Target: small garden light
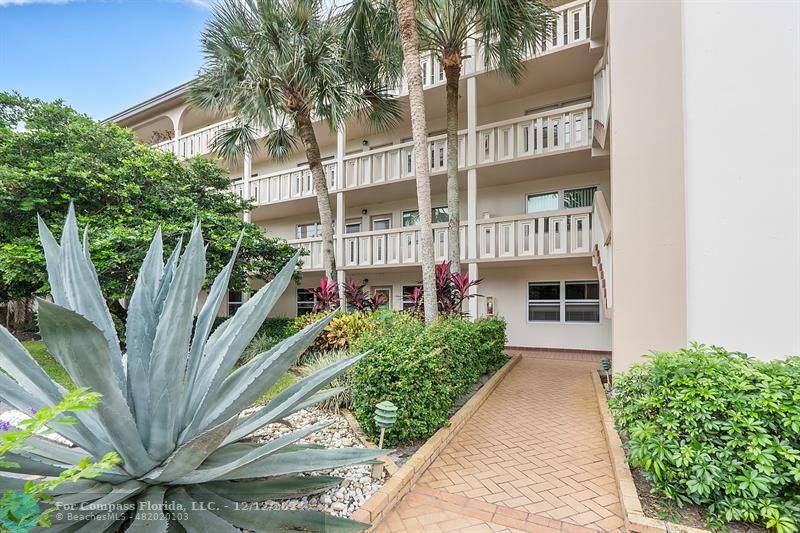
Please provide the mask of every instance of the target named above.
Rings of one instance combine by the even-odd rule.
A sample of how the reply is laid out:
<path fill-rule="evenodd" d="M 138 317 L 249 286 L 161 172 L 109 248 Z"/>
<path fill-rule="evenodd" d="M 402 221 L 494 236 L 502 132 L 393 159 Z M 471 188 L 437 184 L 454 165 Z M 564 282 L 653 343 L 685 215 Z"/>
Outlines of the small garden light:
<path fill-rule="evenodd" d="M 391 401 L 382 401 L 376 405 L 374 419 L 376 426 L 380 428 L 380 434 L 378 446 L 381 449 L 383 446 L 385 431 L 393 426 L 397 419 L 397 408 Z M 381 479 L 384 465 L 381 463 L 373 466 L 372 475 L 374 479 Z"/>
<path fill-rule="evenodd" d="M 611 384 L 610 379 L 610 361 L 608 357 L 602 357 L 600 360 L 600 364 L 602 369 L 605 373 L 606 377 L 605 390 L 610 391 Z"/>

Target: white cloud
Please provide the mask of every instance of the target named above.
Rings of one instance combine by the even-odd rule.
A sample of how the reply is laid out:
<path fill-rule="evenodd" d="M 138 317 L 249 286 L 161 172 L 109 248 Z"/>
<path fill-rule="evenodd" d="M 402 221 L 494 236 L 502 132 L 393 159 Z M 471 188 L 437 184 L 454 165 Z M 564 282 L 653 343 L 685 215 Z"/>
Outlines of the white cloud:
<path fill-rule="evenodd" d="M 17 5 L 40 4 L 64 4 L 70 2 L 74 0 L 0 0 L 0 7 L 6 6 Z"/>

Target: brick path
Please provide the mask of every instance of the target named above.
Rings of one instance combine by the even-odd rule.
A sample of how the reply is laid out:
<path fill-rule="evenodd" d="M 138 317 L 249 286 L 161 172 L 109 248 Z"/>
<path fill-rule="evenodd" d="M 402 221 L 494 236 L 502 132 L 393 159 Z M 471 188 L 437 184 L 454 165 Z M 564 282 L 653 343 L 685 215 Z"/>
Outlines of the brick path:
<path fill-rule="evenodd" d="M 502 531 L 573 532 L 594 530 L 621 531 L 623 526 L 613 474 L 603 435 L 589 370 L 598 366 L 592 363 L 525 356 L 422 476 L 417 484 L 376 529 L 380 533 L 457 531 L 462 532 Z"/>

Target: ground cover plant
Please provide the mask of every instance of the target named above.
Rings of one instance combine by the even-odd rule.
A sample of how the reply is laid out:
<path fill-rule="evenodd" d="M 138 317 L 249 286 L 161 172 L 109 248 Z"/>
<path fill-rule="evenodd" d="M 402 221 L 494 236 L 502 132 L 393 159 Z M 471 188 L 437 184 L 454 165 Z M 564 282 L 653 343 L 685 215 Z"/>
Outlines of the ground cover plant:
<path fill-rule="evenodd" d="M 783 533 L 794 533 L 800 524 L 800 357 L 782 360 L 762 361 L 715 347 L 694 344 L 688 348 L 675 352 L 654 354 L 644 363 L 633 366 L 628 372 L 615 376 L 610 406 L 620 432 L 626 440 L 628 459 L 651 483 L 654 491 L 679 505 L 689 503 L 707 506 L 709 525 L 720 529 L 729 521 L 754 522 Z"/>

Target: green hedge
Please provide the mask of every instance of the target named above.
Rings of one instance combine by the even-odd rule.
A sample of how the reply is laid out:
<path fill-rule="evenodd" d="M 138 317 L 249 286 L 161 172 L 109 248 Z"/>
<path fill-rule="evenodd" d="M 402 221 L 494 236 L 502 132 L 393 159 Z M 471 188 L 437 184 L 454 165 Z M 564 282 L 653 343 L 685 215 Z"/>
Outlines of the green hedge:
<path fill-rule="evenodd" d="M 483 319 L 472 322 L 458 318 L 442 318 L 427 328 L 417 317 L 402 313 L 396 313 L 389 317 L 381 316 L 380 327 L 360 338 L 355 347 L 356 352 L 370 352 L 355 367 L 353 375 L 353 412 L 369 436 L 376 437 L 379 431 L 372 420 L 375 405 L 384 400 L 392 401 L 398 408 L 398 421 L 386 435 L 388 444 L 412 441 L 429 436 L 447 422 L 453 405 L 483 374 L 502 365 L 507 360 L 502 352 L 505 342 L 505 322 L 494 319 Z"/>
<path fill-rule="evenodd" d="M 708 506 L 708 523 L 716 529 L 728 521 L 755 522 L 783 533 L 795 532 L 800 524 L 800 357 L 764 362 L 714 347 L 693 345 L 679 352 L 655 354 L 645 363 L 632 367 L 627 373 L 615 376 L 610 406 L 619 429 L 625 436 L 629 462 L 650 480 L 656 492 L 679 504 L 692 503 Z"/>

